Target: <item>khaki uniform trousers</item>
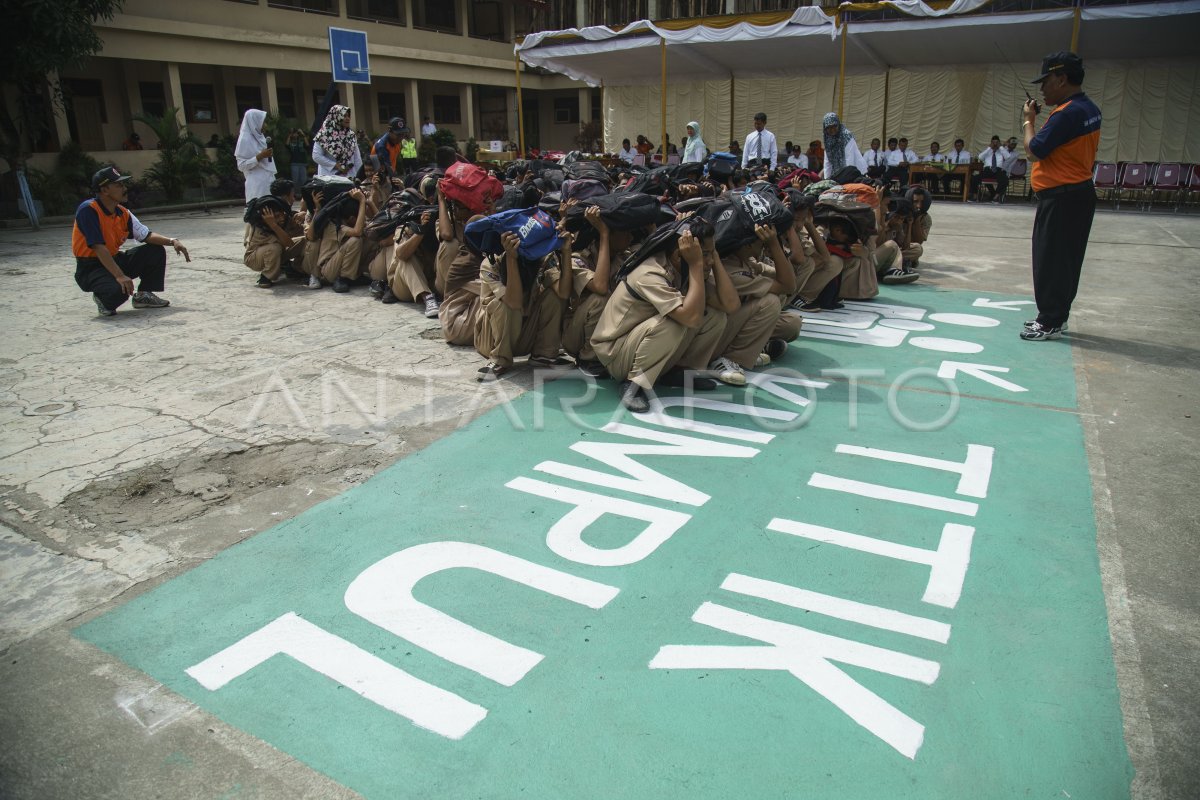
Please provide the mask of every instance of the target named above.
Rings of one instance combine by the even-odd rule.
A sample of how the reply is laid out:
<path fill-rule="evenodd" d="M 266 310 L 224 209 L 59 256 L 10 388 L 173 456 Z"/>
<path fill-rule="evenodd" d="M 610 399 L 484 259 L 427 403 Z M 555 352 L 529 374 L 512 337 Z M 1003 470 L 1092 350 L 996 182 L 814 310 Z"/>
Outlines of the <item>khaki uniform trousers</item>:
<path fill-rule="evenodd" d="M 813 269 L 804 282 L 796 284 L 801 288 L 797 295 L 807 302 L 814 301 L 831 281 L 843 270 L 843 264 L 841 259 L 835 256 L 830 256 L 827 262 L 823 266 L 813 258 Z"/>
<path fill-rule="evenodd" d="M 894 241 L 888 241 L 879 246 L 875 251 L 874 256 L 874 262 L 877 275 L 899 266 L 898 259 L 902 259 L 902 251 L 898 244 Z"/>
<path fill-rule="evenodd" d="M 360 237 L 353 237 L 345 235 L 346 227 L 338 231 L 333 224 L 327 225 L 319 242 L 310 242 L 305 254 L 306 273 L 317 276 L 326 283 L 331 283 L 339 277 L 349 280 L 356 279 L 359 273 L 362 250 L 362 241 Z"/>
<path fill-rule="evenodd" d="M 797 314 L 785 312 L 779 314 L 769 339 L 781 339 L 787 342 L 791 342 L 798 338 L 802 325 L 803 319 Z M 781 305 L 782 307 L 783 298 L 781 298 Z"/>
<path fill-rule="evenodd" d="M 286 249 L 272 234 L 270 240 L 254 246 L 257 238 L 253 235 L 244 255 L 244 262 L 247 267 L 262 274 L 269 280 L 275 281 L 282 277 L 284 259 L 293 260 L 303 257 L 306 241 L 303 237 L 293 238 L 291 246 Z"/>
<path fill-rule="evenodd" d="M 439 311 L 439 317 L 445 341 L 453 345 L 474 345 L 476 324 L 480 314 L 481 296 L 481 282 L 477 279 L 468 282 L 459 288 L 451 290 L 442 301 Z"/>
<path fill-rule="evenodd" d="M 555 293 L 540 287 L 534 287 L 535 294 L 528 315 L 505 304 L 501 298 L 493 296 L 483 303 L 476 319 L 474 343 L 478 352 L 499 366 L 510 367 L 515 356 L 529 355 L 551 358 L 557 357 L 561 343 L 561 329 L 564 301 Z"/>
<path fill-rule="evenodd" d="M 874 263 L 874 255 L 869 252 L 866 257 L 854 257 L 843 260 L 842 281 L 838 299 L 863 300 L 878 296 L 878 283 Z"/>
<path fill-rule="evenodd" d="M 666 315 L 655 315 L 636 326 L 620 339 L 592 344 L 597 356 L 613 378 L 619 381 L 629 380 L 646 390 L 651 390 L 661 375 L 674 366 L 697 370 L 707 369 L 726 324 L 726 313 L 708 307 L 700 325 L 695 328 L 688 328 Z"/>
<path fill-rule="evenodd" d="M 439 296 L 445 296 L 447 289 L 447 280 L 453 264 L 458 255 L 462 242 L 456 238 L 448 241 L 440 241 L 435 260 L 436 266 L 435 273 L 434 288 Z"/>
<path fill-rule="evenodd" d="M 714 358 L 723 356 L 735 362 L 745 369 L 753 368 L 757 357 L 773 333 L 782 311 L 782 307 L 779 295 L 769 294 L 756 298 L 744 298 L 739 308 L 728 315 L 723 333 L 714 350 Z"/>
<path fill-rule="evenodd" d="M 923 254 L 923 245 L 920 243 L 911 243 L 908 247 L 902 248 L 901 253 L 904 261 L 917 261 Z"/>
<path fill-rule="evenodd" d="M 592 361 L 596 360 L 596 354 L 590 342 L 590 338 L 596 327 L 606 304 L 609 296 L 588 291 L 579 300 L 571 311 L 564 325 L 562 336 L 562 346 L 565 351 L 577 360 Z"/>
<path fill-rule="evenodd" d="M 435 256 L 419 247 L 409 259 L 401 258 L 397 255 L 390 258 L 387 268 L 386 280 L 396 297 L 403 302 L 414 302 L 423 295 L 431 293 L 430 285 L 435 279 Z"/>
<path fill-rule="evenodd" d="M 379 244 L 370 258 L 367 267 L 367 271 L 371 281 L 388 281 L 391 270 L 391 265 L 395 248 L 394 241 L 386 240 Z"/>

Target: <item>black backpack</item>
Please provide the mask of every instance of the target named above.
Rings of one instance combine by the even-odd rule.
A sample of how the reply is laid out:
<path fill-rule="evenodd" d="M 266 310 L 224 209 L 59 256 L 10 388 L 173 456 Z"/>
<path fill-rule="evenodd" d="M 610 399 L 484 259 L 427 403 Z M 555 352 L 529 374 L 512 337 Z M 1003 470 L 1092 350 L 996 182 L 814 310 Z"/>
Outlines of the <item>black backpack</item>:
<path fill-rule="evenodd" d="M 657 167 L 634 175 L 626 185 L 615 190 L 619 192 L 642 193 L 657 197 L 668 195 L 672 187 L 672 175 L 669 167 Z"/>
<path fill-rule="evenodd" d="M 726 255 L 757 240 L 755 226 L 762 224 L 773 226 L 782 234 L 793 222 L 792 212 L 772 193 L 744 192 L 721 198 L 702 209 L 699 213 L 711 222 L 715 228 L 716 246 L 720 255 Z"/>
<path fill-rule="evenodd" d="M 263 221 L 262 216 L 263 211 L 269 209 L 290 214 L 291 209 L 285 201 L 271 194 L 255 198 L 248 202 L 244 214 L 243 221 L 260 230 L 270 232 L 271 228 Z"/>
<path fill-rule="evenodd" d="M 347 178 L 339 176 L 319 176 L 313 178 L 301 187 L 301 194 L 309 210 L 315 207 L 313 196 L 315 192 L 322 192 L 322 202 L 326 204 L 355 187 L 356 183 Z"/>
<path fill-rule="evenodd" d="M 586 221 L 585 214 L 587 209 L 594 206 L 599 208 L 601 218 L 610 229 L 617 230 L 632 230 L 664 222 L 662 205 L 654 196 L 637 193 L 622 192 L 592 198 L 581 201 L 566 210 L 566 226 L 569 231 L 576 233 L 590 229 L 590 224 Z"/>
<path fill-rule="evenodd" d="M 599 180 L 607 186 L 611 186 L 612 180 L 607 170 L 598 161 L 575 161 L 566 165 L 563 169 L 566 178 L 575 180 L 586 179 Z"/>

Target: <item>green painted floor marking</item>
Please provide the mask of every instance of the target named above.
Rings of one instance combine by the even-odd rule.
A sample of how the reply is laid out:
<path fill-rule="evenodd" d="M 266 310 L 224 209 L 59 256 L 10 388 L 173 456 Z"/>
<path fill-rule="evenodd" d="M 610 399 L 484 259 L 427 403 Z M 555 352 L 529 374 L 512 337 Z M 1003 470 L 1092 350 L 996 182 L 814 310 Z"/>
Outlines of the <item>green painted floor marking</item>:
<path fill-rule="evenodd" d="M 934 430 L 912 431 L 888 408 L 886 380 L 857 387 L 857 426 L 849 429 L 851 383 L 827 378 L 809 409 L 767 391 L 727 390 L 722 400 L 778 417 L 812 411 L 804 426 L 770 430 L 727 410 L 693 409 L 695 423 L 740 428 L 692 432 L 617 413 L 614 389 L 605 384 L 593 400 L 564 413 L 584 384 L 562 379 L 490 413 L 353 489 L 231 549 L 75 631 L 220 717 L 371 798 L 698 798 L 896 798 L 1127 797 L 1132 772 L 1125 749 L 1096 549 L 1090 485 L 1079 419 L 1058 409 L 1075 405 L 1070 349 L 1064 342 L 1026 344 L 1015 335 L 1026 314 L 972 306 L 981 295 L 904 287 L 879 299 L 934 314 L 971 314 L 1003 320 L 989 329 L 934 320 L 935 330 L 904 333 L 979 343 L 980 353 L 947 355 L 903 343 L 892 347 L 803 338 L 780 362 L 819 380 L 813 368 L 885 368 L 888 380 L 915 366 L 936 371 L 943 360 L 1003 367 L 1021 393 L 960 374 L 963 397 L 951 422 Z M 709 455 L 630 455 L 648 470 L 639 482 L 617 468 L 612 449 L 571 450 L 573 444 L 657 445 L 640 437 L 682 436 Z M 939 391 L 899 391 L 895 405 L 917 423 L 941 417 L 955 401 Z M 559 500 L 530 493 L 538 485 L 559 487 Z M 584 497 L 609 504 L 588 517 Z M 613 419 L 631 429 L 599 431 Z"/>

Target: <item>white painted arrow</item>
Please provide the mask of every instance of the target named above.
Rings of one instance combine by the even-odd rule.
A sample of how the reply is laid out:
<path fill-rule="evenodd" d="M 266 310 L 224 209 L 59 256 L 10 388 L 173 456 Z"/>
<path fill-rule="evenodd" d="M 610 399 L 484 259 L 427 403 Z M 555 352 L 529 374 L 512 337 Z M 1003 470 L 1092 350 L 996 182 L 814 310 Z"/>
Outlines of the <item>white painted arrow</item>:
<path fill-rule="evenodd" d="M 977 307 L 995 309 L 1018 311 L 1020 306 L 1029 305 L 1034 305 L 1034 301 L 1020 301 L 1016 300 L 1004 301 L 996 301 L 985 298 L 978 298 L 973 301 L 972 306 Z"/>
<path fill-rule="evenodd" d="M 941 378 L 948 379 L 954 379 L 958 373 L 971 376 L 1011 392 L 1026 392 L 1026 388 L 997 376 L 991 373 L 1007 373 L 1011 370 L 1006 367 L 982 364 L 947 361 L 943 361 L 939 367 L 937 375 Z"/>

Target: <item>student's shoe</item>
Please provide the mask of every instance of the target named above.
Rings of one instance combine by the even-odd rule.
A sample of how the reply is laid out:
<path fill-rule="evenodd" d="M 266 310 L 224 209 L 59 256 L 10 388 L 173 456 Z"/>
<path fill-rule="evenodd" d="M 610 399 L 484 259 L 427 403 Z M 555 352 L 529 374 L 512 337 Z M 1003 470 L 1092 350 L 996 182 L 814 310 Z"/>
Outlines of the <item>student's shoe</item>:
<path fill-rule="evenodd" d="M 393 304 L 398 302 L 398 298 L 389 286 L 385 288 L 380 299 L 383 304 Z"/>
<path fill-rule="evenodd" d="M 269 279 L 264 275 L 260 274 L 258 279 L 255 285 L 256 288 L 271 288 L 275 283 Z"/>
<path fill-rule="evenodd" d="M 771 365 L 772 358 L 764 351 L 759 353 L 756 357 L 756 360 L 754 366 L 754 370 Z"/>
<path fill-rule="evenodd" d="M 1029 327 L 1023 328 L 1020 334 L 1020 338 L 1031 341 L 1039 341 L 1060 338 L 1063 331 L 1062 325 L 1053 327 L 1043 326 L 1035 321 L 1033 325 Z"/>
<path fill-rule="evenodd" d="M 137 291 L 132 297 L 132 306 L 135 308 L 164 308 L 170 305 L 169 301 L 158 296 L 151 292 L 145 291 Z"/>
<path fill-rule="evenodd" d="M 911 283 L 917 280 L 919 276 L 916 272 L 912 272 L 899 268 L 895 268 L 888 271 L 881 277 L 880 281 L 885 284 L 890 285 Z"/>
<path fill-rule="evenodd" d="M 679 367 L 674 367 L 661 375 L 657 383 L 666 386 L 682 388 L 690 387 L 693 391 L 714 391 L 718 385 L 717 381 L 713 378 L 704 376 L 695 371 L 691 371 L 690 382 L 687 371 Z"/>
<path fill-rule="evenodd" d="M 102 300 L 98 294 L 93 294 L 93 298 L 99 314 L 101 316 L 113 316 L 117 313 L 116 310 L 108 309 L 104 304 Z"/>
<path fill-rule="evenodd" d="M 621 386 L 621 403 L 628 410 L 633 413 L 644 413 L 649 411 L 650 405 L 643 389 L 637 384 L 630 381 L 624 381 Z"/>
<path fill-rule="evenodd" d="M 772 338 L 767 341 L 763 351 L 772 360 L 778 359 L 784 355 L 788 348 L 788 343 L 784 339 L 778 338 Z"/>
<path fill-rule="evenodd" d="M 347 280 L 341 277 L 335 278 L 332 289 L 335 293 L 348 293 L 351 287 L 351 283 Z"/>
<path fill-rule="evenodd" d="M 384 289 L 384 282 L 380 280 L 372 280 L 369 286 L 369 294 L 375 299 L 381 299 Z"/>
<path fill-rule="evenodd" d="M 311 290 L 318 290 L 322 288 L 322 282 L 316 275 L 310 275 L 307 280 L 307 288 Z"/>
<path fill-rule="evenodd" d="M 562 356 L 556 356 L 552 357 L 546 356 L 531 356 L 528 361 L 531 366 L 539 368 L 566 368 L 576 366 L 572 360 Z"/>
<path fill-rule="evenodd" d="M 424 317 L 432 319 L 439 317 L 440 305 L 432 293 L 426 295 L 424 302 Z"/>
<path fill-rule="evenodd" d="M 728 385 L 739 386 L 744 386 L 746 382 L 744 371 L 739 365 L 727 358 L 721 357 L 710 363 L 709 368 L 709 372 L 716 373 L 715 377 L 720 381 Z"/>
<path fill-rule="evenodd" d="M 804 301 L 798 300 L 799 305 L 793 304 L 793 308 L 806 313 L 820 313 L 823 309 L 817 301 L 806 302 Z"/>
<path fill-rule="evenodd" d="M 826 311 L 831 311 L 844 309 L 844 304 L 840 301 L 834 301 L 831 305 L 825 306 L 821 306 L 819 310 Z"/>
<path fill-rule="evenodd" d="M 609 377 L 609 375 L 603 364 L 597 360 L 581 360 L 576 363 L 579 370 L 590 377 L 599 379 Z"/>
<path fill-rule="evenodd" d="M 1031 329 L 1037 324 L 1037 320 L 1030 320 L 1023 323 L 1023 328 L 1027 330 Z M 1064 322 L 1060 327 L 1062 332 L 1067 332 L 1069 328 L 1068 327 L 1068 322 Z"/>
<path fill-rule="evenodd" d="M 308 279 L 307 275 L 299 270 L 291 266 L 286 266 L 283 268 L 284 276 L 291 280 L 306 283 Z"/>
<path fill-rule="evenodd" d="M 496 380 L 506 372 L 507 368 L 494 362 L 490 362 L 477 371 L 477 381 L 482 382 L 488 382 Z"/>

